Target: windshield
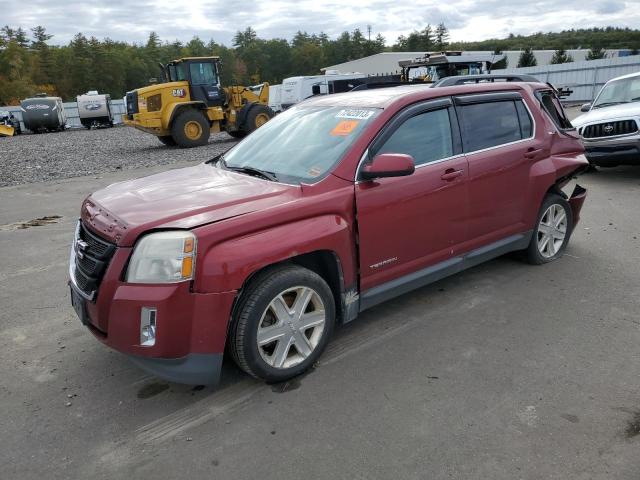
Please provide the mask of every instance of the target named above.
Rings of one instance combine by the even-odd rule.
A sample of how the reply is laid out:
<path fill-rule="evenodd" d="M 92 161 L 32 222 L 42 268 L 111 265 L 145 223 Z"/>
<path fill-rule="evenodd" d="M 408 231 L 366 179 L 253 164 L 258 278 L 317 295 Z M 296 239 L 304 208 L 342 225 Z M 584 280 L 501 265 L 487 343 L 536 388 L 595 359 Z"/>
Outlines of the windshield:
<path fill-rule="evenodd" d="M 250 136 L 224 155 L 223 159 L 226 166 L 233 169 L 244 168 L 258 169 L 274 175 L 278 181 L 289 183 L 313 183 L 324 177 L 341 158 L 367 125 L 381 110 L 372 108 L 351 109 L 339 107 L 311 106 L 307 107 L 300 105 L 281 113 L 254 132 Z"/>
<path fill-rule="evenodd" d="M 603 106 L 640 101 L 640 76 L 612 81 L 605 85 L 594 102 L 593 108 L 603 107 Z"/>

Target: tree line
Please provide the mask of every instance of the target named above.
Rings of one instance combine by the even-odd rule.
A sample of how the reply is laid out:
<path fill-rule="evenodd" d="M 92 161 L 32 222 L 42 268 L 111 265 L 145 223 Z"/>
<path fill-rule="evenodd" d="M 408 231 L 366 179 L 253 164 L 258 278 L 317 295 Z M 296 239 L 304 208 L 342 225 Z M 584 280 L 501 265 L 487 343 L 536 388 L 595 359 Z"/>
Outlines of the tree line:
<path fill-rule="evenodd" d="M 52 36 L 41 26 L 32 27 L 29 33 L 21 27 L 15 29 L 7 26 L 0 29 L 0 105 L 16 104 L 22 99 L 41 92 L 59 96 L 68 101 L 89 90 L 97 90 L 119 99 L 125 92 L 148 84 L 151 79 L 160 77 L 159 65 L 180 57 L 218 55 L 222 61 L 222 85 L 239 84 L 249 85 L 265 81 L 275 84 L 290 76 L 318 74 L 321 68 L 386 51 L 488 50 L 498 52 L 505 50 L 524 49 L 518 66 L 528 66 L 535 62 L 531 49 L 557 48 L 555 62 L 571 61 L 565 50 L 573 48 L 591 48 L 590 56 L 597 59 L 605 48 L 640 48 L 640 30 L 614 28 L 569 30 L 557 33 L 537 33 L 529 36 L 511 35 L 504 39 L 496 39 L 479 42 L 450 42 L 448 28 L 442 23 L 399 36 L 393 45 L 386 47 L 386 39 L 379 34 L 371 38 L 359 29 L 343 33 L 333 40 L 326 33 L 312 34 L 299 30 L 290 41 L 282 38 L 262 39 L 252 27 L 236 32 L 231 46 L 226 46 L 211 39 L 207 43 L 195 35 L 189 42 L 162 41 L 154 31 L 149 34 L 146 43 L 138 44 L 86 36 L 79 32 L 67 45 L 52 45 Z"/>

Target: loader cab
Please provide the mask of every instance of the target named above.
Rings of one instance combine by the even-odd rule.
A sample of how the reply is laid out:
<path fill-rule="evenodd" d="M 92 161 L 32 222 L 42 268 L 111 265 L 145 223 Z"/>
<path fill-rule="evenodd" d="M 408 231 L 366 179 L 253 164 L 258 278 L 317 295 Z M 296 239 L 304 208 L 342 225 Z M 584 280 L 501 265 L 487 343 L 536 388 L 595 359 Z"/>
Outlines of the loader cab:
<path fill-rule="evenodd" d="M 191 101 L 202 101 L 209 107 L 222 106 L 225 102 L 225 94 L 220 85 L 220 61 L 219 57 L 191 57 L 172 61 L 165 68 L 165 74 L 168 81 L 173 82 L 187 81 L 189 85 L 189 90 Z M 179 95 L 182 92 L 174 92 Z"/>

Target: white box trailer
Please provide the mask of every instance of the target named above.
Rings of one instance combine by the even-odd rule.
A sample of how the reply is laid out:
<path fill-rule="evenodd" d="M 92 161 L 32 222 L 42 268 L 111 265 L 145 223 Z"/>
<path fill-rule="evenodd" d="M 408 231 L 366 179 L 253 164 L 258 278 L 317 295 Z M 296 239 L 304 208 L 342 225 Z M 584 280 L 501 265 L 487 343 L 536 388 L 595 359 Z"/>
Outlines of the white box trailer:
<path fill-rule="evenodd" d="M 269 94 L 268 105 L 273 111 L 277 113 L 282 111 L 281 99 L 282 89 L 282 84 L 275 85 L 269 85 Z"/>
<path fill-rule="evenodd" d="M 113 127 L 113 117 L 111 105 L 111 100 L 109 94 L 100 94 L 96 91 L 90 91 L 83 95 L 77 96 L 77 105 L 81 124 L 89 130 L 92 126 L 102 126 Z"/>
<path fill-rule="evenodd" d="M 305 99 L 317 94 L 321 95 L 334 93 L 332 87 L 332 82 L 338 80 L 345 80 L 367 78 L 366 74 L 357 73 L 339 74 L 328 73 L 324 75 L 310 76 L 299 76 L 286 78 L 282 84 L 280 104 L 283 110 Z"/>

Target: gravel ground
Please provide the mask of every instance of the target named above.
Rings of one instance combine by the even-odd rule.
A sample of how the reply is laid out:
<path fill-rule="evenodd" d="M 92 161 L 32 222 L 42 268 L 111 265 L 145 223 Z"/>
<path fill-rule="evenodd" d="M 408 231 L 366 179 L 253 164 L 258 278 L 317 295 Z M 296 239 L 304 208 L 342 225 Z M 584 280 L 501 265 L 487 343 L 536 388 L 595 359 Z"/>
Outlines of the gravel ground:
<path fill-rule="evenodd" d="M 199 163 L 231 148 L 237 141 L 225 133 L 212 135 L 208 146 L 191 149 L 170 148 L 163 145 L 153 136 L 128 127 L 116 127 L 111 129 L 69 130 L 60 133 L 32 134 L 0 138 L 0 187 L 82 176 L 157 165 L 165 165 L 188 161 Z"/>

